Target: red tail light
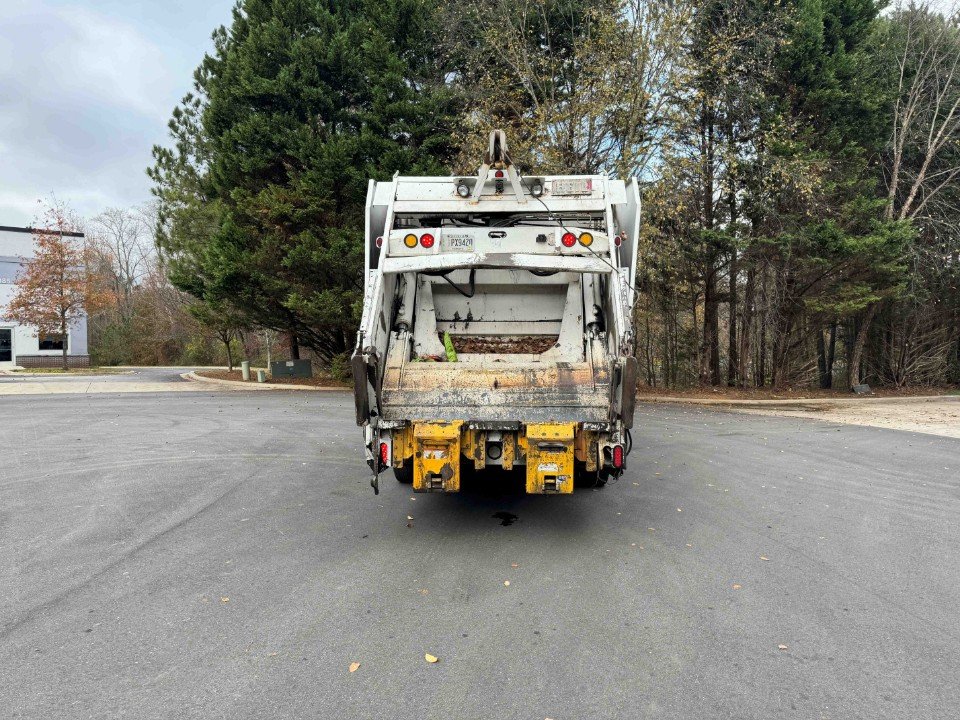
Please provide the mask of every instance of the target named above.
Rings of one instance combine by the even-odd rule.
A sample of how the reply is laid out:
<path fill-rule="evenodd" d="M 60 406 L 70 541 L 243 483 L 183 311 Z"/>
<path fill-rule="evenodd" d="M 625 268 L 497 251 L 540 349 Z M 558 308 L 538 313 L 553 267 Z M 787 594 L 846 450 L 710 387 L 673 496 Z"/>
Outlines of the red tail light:
<path fill-rule="evenodd" d="M 577 240 L 576 236 L 572 232 L 568 232 L 563 234 L 561 238 L 561 242 L 564 246 L 568 248 L 572 247 L 576 244 Z"/>
<path fill-rule="evenodd" d="M 497 170 L 495 173 L 495 178 L 500 179 L 504 178 L 504 172 L 501 170 Z"/>
<path fill-rule="evenodd" d="M 389 445 L 385 442 L 381 442 L 379 447 L 380 457 L 383 465 L 388 465 L 390 461 L 389 454 Z"/>
<path fill-rule="evenodd" d="M 612 456 L 613 466 L 618 469 L 623 467 L 624 456 L 623 451 L 623 446 L 619 445 L 613 446 Z"/>
<path fill-rule="evenodd" d="M 420 238 L 420 243 L 422 247 L 427 248 L 431 248 L 434 246 L 435 240 L 433 235 L 428 233 L 424 233 Z"/>

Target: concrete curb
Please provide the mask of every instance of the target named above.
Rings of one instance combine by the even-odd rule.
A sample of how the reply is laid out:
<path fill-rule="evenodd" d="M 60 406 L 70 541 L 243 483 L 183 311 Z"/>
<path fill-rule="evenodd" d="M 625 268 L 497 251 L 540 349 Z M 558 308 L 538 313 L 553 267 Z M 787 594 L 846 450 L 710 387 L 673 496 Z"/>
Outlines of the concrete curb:
<path fill-rule="evenodd" d="M 889 403 L 908 404 L 930 402 L 960 402 L 960 396 L 954 395 L 930 395 L 932 396 L 884 397 L 801 398 L 767 399 L 697 398 L 661 396 L 638 396 L 637 402 L 719 406 L 749 409 L 798 409 L 821 410 L 870 404 Z"/>
<path fill-rule="evenodd" d="M 340 391 L 346 391 L 350 388 L 342 387 L 324 387 L 250 382 L 227 380 L 200 376 L 193 372 L 180 374 L 183 379 L 204 384 L 216 385 L 238 390 L 277 390 L 323 392 Z"/>

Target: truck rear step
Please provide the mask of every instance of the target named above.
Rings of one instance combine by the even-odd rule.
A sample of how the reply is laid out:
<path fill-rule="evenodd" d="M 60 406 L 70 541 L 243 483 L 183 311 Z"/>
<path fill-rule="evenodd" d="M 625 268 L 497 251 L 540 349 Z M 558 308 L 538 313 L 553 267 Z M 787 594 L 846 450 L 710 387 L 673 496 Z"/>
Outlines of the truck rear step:
<path fill-rule="evenodd" d="M 413 423 L 408 428 L 393 431 L 393 463 L 399 468 L 412 454 L 413 470 L 413 484 L 415 492 L 459 492 L 461 482 L 461 459 L 472 459 L 476 469 L 487 466 L 488 441 L 497 447 L 497 464 L 509 470 L 517 459 L 526 463 L 526 492 L 532 494 L 569 494 L 574 490 L 574 462 L 576 454 L 576 423 L 527 423 L 525 433 L 497 432 L 494 436 L 486 431 L 463 429 L 463 421 L 427 421 Z M 586 455 L 588 442 L 586 433 L 581 438 L 581 454 Z"/>

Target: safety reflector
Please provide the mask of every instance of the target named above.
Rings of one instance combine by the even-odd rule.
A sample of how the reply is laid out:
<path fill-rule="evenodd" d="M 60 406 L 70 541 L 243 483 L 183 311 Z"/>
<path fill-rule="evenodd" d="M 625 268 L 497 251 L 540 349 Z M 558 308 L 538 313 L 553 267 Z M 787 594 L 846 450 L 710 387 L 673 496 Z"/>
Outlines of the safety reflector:
<path fill-rule="evenodd" d="M 411 233 L 412 234 L 407 234 L 404 238 L 404 242 L 405 246 L 409 248 L 413 248 L 417 246 L 418 242 L 417 236 Z"/>
<path fill-rule="evenodd" d="M 592 246 L 593 238 L 592 233 L 586 232 L 580 233 L 579 240 L 580 244 L 586 247 Z"/>

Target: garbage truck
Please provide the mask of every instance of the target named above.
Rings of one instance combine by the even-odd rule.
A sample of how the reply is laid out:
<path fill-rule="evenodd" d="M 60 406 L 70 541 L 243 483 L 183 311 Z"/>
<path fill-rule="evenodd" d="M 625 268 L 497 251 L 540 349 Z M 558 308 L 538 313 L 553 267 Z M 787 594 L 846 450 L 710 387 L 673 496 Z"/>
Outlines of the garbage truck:
<path fill-rule="evenodd" d="M 512 470 L 524 476 L 527 494 L 568 494 L 578 487 L 598 487 L 623 473 L 631 446 L 637 373 L 632 326 L 641 203 L 636 179 L 624 181 L 603 175 L 522 175 L 512 162 L 503 131 L 493 130 L 476 176 L 429 177 L 396 175 L 389 181 L 369 181 L 366 205 L 364 296 L 361 322 L 351 360 L 356 412 L 376 493 L 381 473 L 390 467 L 400 483 L 412 483 L 414 492 L 459 492 L 464 471 Z"/>

